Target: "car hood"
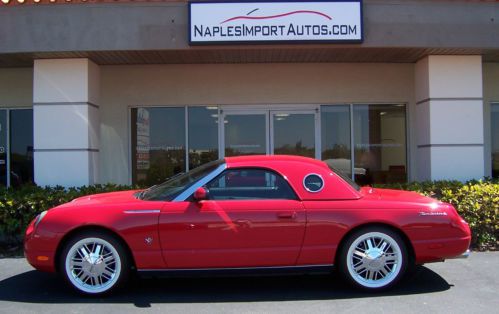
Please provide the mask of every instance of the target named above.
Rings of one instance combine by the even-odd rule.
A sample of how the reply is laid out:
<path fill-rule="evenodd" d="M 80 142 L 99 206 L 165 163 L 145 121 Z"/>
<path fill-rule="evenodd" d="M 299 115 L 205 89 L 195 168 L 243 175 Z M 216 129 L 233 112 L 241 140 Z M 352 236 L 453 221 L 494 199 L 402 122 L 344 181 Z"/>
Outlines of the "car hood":
<path fill-rule="evenodd" d="M 134 200 L 141 201 L 136 198 L 135 194 L 141 190 L 129 190 L 125 191 L 113 192 L 97 194 L 89 195 L 77 198 L 66 204 L 69 205 L 81 205 L 102 204 L 113 203 L 113 204 L 125 202 L 129 203 Z"/>
<path fill-rule="evenodd" d="M 414 203 L 430 204 L 435 203 L 440 201 L 420 194 L 416 192 L 410 191 L 389 189 L 375 188 L 367 187 L 363 187 L 360 192 L 364 198 L 369 199 L 385 201 L 398 201 Z"/>

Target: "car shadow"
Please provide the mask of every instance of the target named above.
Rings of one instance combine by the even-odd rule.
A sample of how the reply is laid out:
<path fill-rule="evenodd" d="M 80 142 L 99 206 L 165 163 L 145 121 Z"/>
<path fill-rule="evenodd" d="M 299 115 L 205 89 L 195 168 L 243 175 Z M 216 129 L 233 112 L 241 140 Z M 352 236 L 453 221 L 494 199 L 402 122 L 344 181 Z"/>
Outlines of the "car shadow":
<path fill-rule="evenodd" d="M 438 292 L 448 290 L 451 286 L 440 275 L 425 267 L 421 266 L 408 278 L 398 284 L 396 288 L 385 292 L 375 293 L 362 292 L 349 287 L 338 278 L 336 274 L 328 275 L 306 275 L 296 276 L 254 277 L 169 278 L 134 279 L 125 288 L 105 297 L 84 297 L 68 288 L 58 276 L 33 270 L 10 277 L 0 281 L 0 301 L 6 301 L 44 304 L 49 303 L 128 303 L 133 304 L 137 307 L 148 307 L 156 303 L 195 303 L 230 302 L 287 301 L 348 299 L 381 296 L 395 296 Z"/>

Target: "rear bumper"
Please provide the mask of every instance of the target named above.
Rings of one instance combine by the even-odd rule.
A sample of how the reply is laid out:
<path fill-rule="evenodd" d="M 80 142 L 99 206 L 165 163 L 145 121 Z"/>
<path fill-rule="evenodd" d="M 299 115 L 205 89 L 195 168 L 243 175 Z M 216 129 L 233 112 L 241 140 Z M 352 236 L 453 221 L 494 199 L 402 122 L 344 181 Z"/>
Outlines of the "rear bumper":
<path fill-rule="evenodd" d="M 418 264 L 442 261 L 447 259 L 466 258 L 471 254 L 469 249 L 471 240 L 471 236 L 465 236 L 467 237 L 458 238 L 438 239 L 422 241 L 415 241 L 413 244 L 416 255 L 416 263 Z"/>
<path fill-rule="evenodd" d="M 448 258 L 451 259 L 466 259 L 470 256 L 471 252 L 470 249 L 467 249 L 465 252 L 460 255 L 454 257 Z"/>

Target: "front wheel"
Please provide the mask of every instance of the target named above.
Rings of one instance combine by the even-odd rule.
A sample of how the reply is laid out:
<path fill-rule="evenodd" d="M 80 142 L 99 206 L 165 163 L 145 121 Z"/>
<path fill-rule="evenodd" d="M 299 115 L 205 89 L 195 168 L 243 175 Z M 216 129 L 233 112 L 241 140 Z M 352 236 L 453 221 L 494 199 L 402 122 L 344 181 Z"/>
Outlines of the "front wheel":
<path fill-rule="evenodd" d="M 381 290 L 386 289 L 394 285 L 403 277 L 408 265 L 408 258 L 407 249 L 404 242 L 397 233 L 387 228 L 379 227 L 369 227 L 358 231 L 354 233 L 347 239 L 340 252 L 339 259 L 339 270 L 346 281 L 356 287 L 368 290 Z"/>
<path fill-rule="evenodd" d="M 126 281 L 129 269 L 127 255 L 119 241 L 113 237 L 105 233 L 97 232 L 87 232 L 76 236 L 70 240 L 64 248 L 61 257 L 60 264 L 61 273 L 67 282 L 78 291 L 85 294 L 98 295 L 109 292 Z"/>

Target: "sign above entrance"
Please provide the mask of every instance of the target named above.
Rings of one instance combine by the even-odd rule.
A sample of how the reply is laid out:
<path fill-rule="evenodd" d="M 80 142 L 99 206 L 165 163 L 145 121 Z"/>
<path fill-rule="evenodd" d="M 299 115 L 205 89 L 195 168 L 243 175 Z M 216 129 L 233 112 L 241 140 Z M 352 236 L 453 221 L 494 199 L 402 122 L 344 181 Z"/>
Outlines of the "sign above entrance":
<path fill-rule="evenodd" d="M 359 43 L 363 41 L 362 18 L 362 4 L 361 0 L 345 1 L 291 2 L 189 2 L 189 44 L 271 43 L 278 42 L 288 43 L 293 42 L 354 42 Z"/>

